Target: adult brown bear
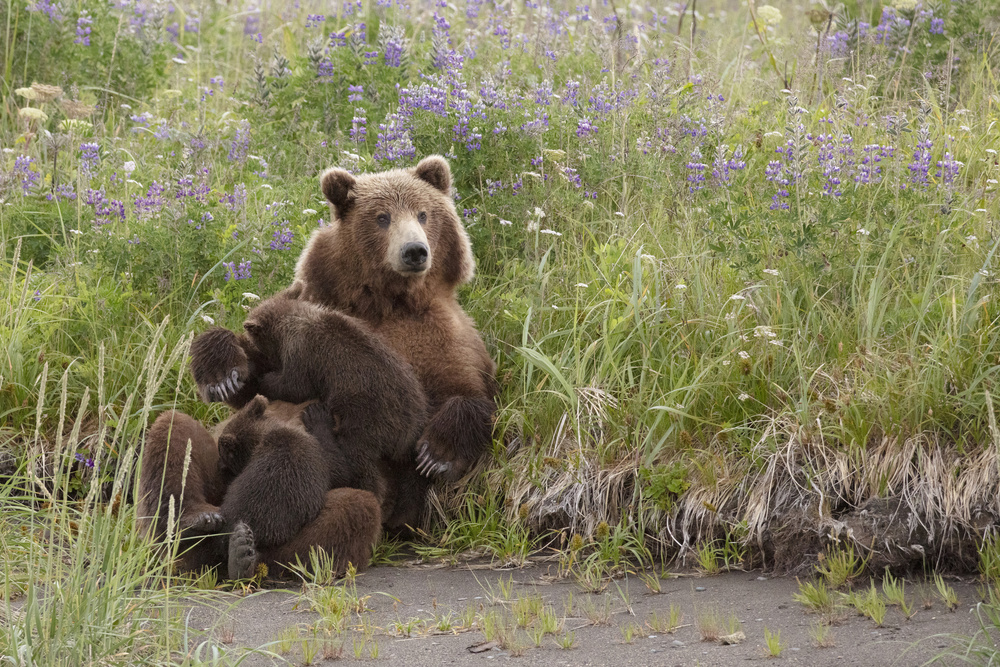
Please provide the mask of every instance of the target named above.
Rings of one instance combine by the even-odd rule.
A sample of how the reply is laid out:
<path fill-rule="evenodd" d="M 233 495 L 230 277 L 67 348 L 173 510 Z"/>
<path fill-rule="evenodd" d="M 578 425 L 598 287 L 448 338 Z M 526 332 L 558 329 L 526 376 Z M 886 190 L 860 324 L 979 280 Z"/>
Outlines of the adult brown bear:
<path fill-rule="evenodd" d="M 431 155 L 412 168 L 355 176 L 340 168 L 329 169 L 321 175 L 321 189 L 333 208 L 332 225 L 315 231 L 297 264 L 295 291 L 301 289 L 301 298 L 345 312 L 365 322 L 412 365 L 428 397 L 429 419 L 418 441 L 418 463 L 423 474 L 454 480 L 463 475 L 490 446 L 496 393 L 495 365 L 471 319 L 458 304 L 456 288 L 471 279 L 475 267 L 470 242 L 457 214 L 451 194 L 451 171 L 445 158 Z"/>

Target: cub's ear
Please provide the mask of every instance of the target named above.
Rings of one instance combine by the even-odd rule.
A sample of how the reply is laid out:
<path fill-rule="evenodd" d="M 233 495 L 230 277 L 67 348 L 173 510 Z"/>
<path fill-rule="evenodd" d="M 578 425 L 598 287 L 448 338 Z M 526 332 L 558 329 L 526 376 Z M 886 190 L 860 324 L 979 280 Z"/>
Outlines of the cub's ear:
<path fill-rule="evenodd" d="M 428 183 L 443 193 L 450 196 L 451 192 L 451 177 L 449 164 L 442 156 L 436 155 L 432 155 L 427 157 L 420 161 L 414 169 L 414 175 L 418 178 Z"/>
<path fill-rule="evenodd" d="M 244 322 L 243 326 L 246 332 L 252 336 L 256 336 L 262 331 L 263 327 L 261 323 L 256 320 L 249 319 Z"/>
<path fill-rule="evenodd" d="M 337 218 L 342 219 L 354 203 L 356 179 L 346 170 L 339 168 L 332 168 L 323 172 L 320 178 L 321 188 L 325 196 L 333 207 Z"/>
<path fill-rule="evenodd" d="M 254 417 L 259 417 L 263 416 L 269 404 L 268 400 L 265 396 L 257 394 L 254 398 L 246 407 L 245 410 L 248 415 Z"/>

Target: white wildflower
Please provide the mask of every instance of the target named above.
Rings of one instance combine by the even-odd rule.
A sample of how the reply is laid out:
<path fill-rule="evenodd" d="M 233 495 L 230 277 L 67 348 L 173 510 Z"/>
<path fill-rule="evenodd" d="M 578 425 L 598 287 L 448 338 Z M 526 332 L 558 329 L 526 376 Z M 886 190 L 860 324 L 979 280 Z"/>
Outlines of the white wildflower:
<path fill-rule="evenodd" d="M 247 292 L 245 292 L 241 294 L 245 298 L 249 300 L 255 301 L 259 301 L 260 297 L 257 295 L 253 293 Z"/>
<path fill-rule="evenodd" d="M 563 235 L 559 232 L 549 229 L 541 229 L 539 233 L 551 235 L 558 237 L 562 236 Z"/>
<path fill-rule="evenodd" d="M 687 285 L 683 283 L 679 283 L 675 285 L 675 289 L 679 290 L 683 290 L 687 289 Z"/>
<path fill-rule="evenodd" d="M 122 168 L 126 175 L 126 178 L 130 178 L 131 174 L 135 171 L 136 167 L 136 163 L 133 161 L 127 161 L 123 163 Z"/>
<path fill-rule="evenodd" d="M 183 59 L 178 57 L 175 57 L 171 60 L 175 63 L 182 65 L 186 65 L 187 61 Z"/>
<path fill-rule="evenodd" d="M 760 337 L 776 338 L 777 334 L 770 329 L 769 327 L 761 325 L 754 328 L 754 336 L 759 338 Z"/>
<path fill-rule="evenodd" d="M 783 345 L 782 341 L 778 340 L 769 340 L 768 343 L 774 345 L 781 347 L 783 346 Z"/>
<path fill-rule="evenodd" d="M 82 235 L 83 233 L 81 230 L 77 229 L 70 229 L 69 231 L 72 233 L 79 235 Z"/>
<path fill-rule="evenodd" d="M 723 360 L 722 363 L 723 366 L 726 366 L 731 365 L 731 361 L 729 360 Z"/>
<path fill-rule="evenodd" d="M 738 399 L 739 401 L 744 402 L 750 398 L 750 396 L 746 393 L 744 392 L 739 394 Z"/>
<path fill-rule="evenodd" d="M 870 235 L 870 231 L 869 231 L 863 227 L 858 229 L 856 233 L 863 236 L 868 236 Z"/>
<path fill-rule="evenodd" d="M 729 297 L 730 302 L 731 301 L 739 301 L 747 299 L 744 295 L 740 294 L 734 294 Z"/>
<path fill-rule="evenodd" d="M 540 219 L 546 217 L 544 210 L 538 207 L 534 207 L 534 213 L 533 213 L 535 217 Z"/>
<path fill-rule="evenodd" d="M 774 269 L 764 269 L 763 272 L 770 275 L 774 276 L 778 276 L 780 275 L 779 271 L 778 271 Z"/>
<path fill-rule="evenodd" d="M 504 219 L 500 219 L 499 223 L 503 226 L 508 226 L 512 225 L 512 221 Z"/>
<path fill-rule="evenodd" d="M 750 354 L 744 350 L 739 350 L 738 355 L 741 359 L 745 360 L 749 360 L 750 358 Z"/>
<path fill-rule="evenodd" d="M 619 217 L 625 217 L 625 215 L 624 213 L 620 211 L 617 211 L 613 214 Z"/>
<path fill-rule="evenodd" d="M 307 216 L 317 215 L 318 211 L 310 208 L 307 208 L 302 210 L 302 215 Z"/>
<path fill-rule="evenodd" d="M 783 18 L 780 10 L 773 6 L 769 5 L 762 5 L 757 8 L 756 13 L 758 20 L 762 22 L 764 26 L 768 27 L 780 24 Z"/>
<path fill-rule="evenodd" d="M 590 284 L 581 282 L 579 284 L 578 282 L 575 286 L 579 288 L 588 288 Z"/>
<path fill-rule="evenodd" d="M 204 313 L 201 317 L 204 322 L 210 325 L 214 325 L 215 324 L 215 320 L 211 317 L 208 315 L 204 315 Z"/>

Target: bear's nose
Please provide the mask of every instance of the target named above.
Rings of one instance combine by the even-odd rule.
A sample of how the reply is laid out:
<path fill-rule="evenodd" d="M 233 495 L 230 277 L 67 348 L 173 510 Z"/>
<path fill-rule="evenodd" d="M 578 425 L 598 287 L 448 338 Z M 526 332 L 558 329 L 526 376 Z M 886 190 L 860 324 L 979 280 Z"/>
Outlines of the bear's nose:
<path fill-rule="evenodd" d="M 427 262 L 429 252 L 427 247 L 424 243 L 418 242 L 409 242 L 404 245 L 401 252 L 401 256 L 404 264 L 409 270 L 420 270 L 424 268 Z"/>

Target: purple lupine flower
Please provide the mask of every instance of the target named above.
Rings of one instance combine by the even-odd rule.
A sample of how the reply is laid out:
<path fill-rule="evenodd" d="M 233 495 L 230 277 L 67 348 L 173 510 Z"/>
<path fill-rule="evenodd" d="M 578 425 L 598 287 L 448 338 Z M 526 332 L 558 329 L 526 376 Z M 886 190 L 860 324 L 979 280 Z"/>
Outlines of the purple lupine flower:
<path fill-rule="evenodd" d="M 293 232 L 286 226 L 274 231 L 270 247 L 273 250 L 287 250 L 291 248 L 291 243 L 294 237 Z M 287 225 L 289 221 L 285 220 L 283 224 Z"/>
<path fill-rule="evenodd" d="M 201 18 L 197 17 L 190 16 L 185 19 L 184 29 L 186 33 L 197 34 L 200 32 L 200 19 Z"/>
<path fill-rule="evenodd" d="M 225 281 L 251 279 L 251 260 L 243 260 L 237 265 L 233 262 L 223 262 L 222 265 L 226 270 L 224 277 Z"/>
<path fill-rule="evenodd" d="M 582 179 L 577 170 L 570 167 L 563 167 L 562 172 L 568 182 L 576 188 L 582 188 Z"/>
<path fill-rule="evenodd" d="M 332 79 L 335 73 L 334 63 L 329 58 L 324 58 L 319 62 L 317 72 L 317 77 L 323 79 Z"/>
<path fill-rule="evenodd" d="M 322 14 L 308 14 L 306 21 L 305 28 L 309 28 L 321 25 L 326 19 L 326 16 Z"/>
<path fill-rule="evenodd" d="M 596 134 L 598 129 L 596 125 L 595 126 L 589 118 L 580 118 L 578 122 L 576 133 L 577 137 L 584 138 Z"/>
<path fill-rule="evenodd" d="M 498 192 L 503 190 L 503 185 L 501 180 L 491 181 L 493 180 L 486 180 L 488 196 L 493 197 Z"/>
<path fill-rule="evenodd" d="M 343 16 L 345 17 L 352 16 L 355 12 L 360 13 L 362 9 L 362 0 L 345 0 L 343 3 Z"/>
<path fill-rule="evenodd" d="M 201 203 L 207 203 L 207 199 L 210 189 L 206 181 L 196 185 L 194 182 L 194 177 L 190 175 L 180 177 L 177 181 L 177 185 L 175 199 L 181 199 L 191 197 Z"/>
<path fill-rule="evenodd" d="M 41 175 L 30 166 L 36 161 L 31 157 L 22 155 L 15 158 L 15 163 L 12 172 L 15 181 L 20 183 L 23 195 L 26 195 L 35 187 Z"/>
<path fill-rule="evenodd" d="M 395 68 L 401 67 L 402 62 L 402 58 L 405 52 L 405 42 L 393 34 L 385 43 L 384 65 Z"/>
<path fill-rule="evenodd" d="M 91 24 L 94 23 L 92 19 L 84 9 L 81 13 L 77 21 L 76 32 L 76 38 L 74 39 L 74 43 L 86 46 L 90 45 Z"/>
<path fill-rule="evenodd" d="M 152 118 L 151 114 L 147 112 L 144 112 L 139 114 L 131 115 L 130 118 L 137 127 L 132 127 L 132 132 L 138 132 L 140 127 L 147 127 L 149 122 Z"/>
<path fill-rule="evenodd" d="M 580 82 L 571 80 L 566 82 L 564 91 L 561 100 L 562 104 L 569 106 L 575 107 L 579 105 L 578 94 L 579 96 Z"/>
<path fill-rule="evenodd" d="M 880 183 L 882 179 L 881 168 L 881 160 L 893 157 L 895 149 L 891 146 L 884 146 L 877 144 L 868 144 L 862 150 L 862 158 L 858 165 L 854 178 L 855 182 L 862 185 L 876 184 Z"/>
<path fill-rule="evenodd" d="M 817 156 L 818 164 L 826 179 L 824 185 L 823 194 L 838 197 L 842 195 L 840 188 L 842 178 L 853 165 L 853 138 L 848 134 L 844 134 L 838 139 L 831 134 L 822 134 L 815 137 L 819 144 L 819 148 Z"/>
<path fill-rule="evenodd" d="M 45 196 L 48 201 L 70 200 L 75 200 L 77 196 L 72 184 L 59 184 L 49 193 Z"/>
<path fill-rule="evenodd" d="M 374 64 L 377 60 L 379 53 L 376 49 L 373 51 L 368 51 L 364 52 L 364 56 L 365 60 L 364 62 L 365 66 Z"/>
<path fill-rule="evenodd" d="M 125 208 L 124 203 L 118 200 L 111 200 L 107 198 L 103 188 L 99 190 L 87 189 L 84 195 L 84 204 L 93 207 L 95 216 L 94 227 L 100 227 L 116 221 L 114 220 L 123 221 L 125 218 Z"/>
<path fill-rule="evenodd" d="M 788 181 L 785 174 L 782 161 L 770 161 L 765 169 L 765 178 L 769 181 L 776 182 L 779 186 L 778 192 L 772 198 L 771 210 L 784 209 L 788 209 L 789 205 L 785 199 L 789 197 L 789 192 L 787 189 Z"/>
<path fill-rule="evenodd" d="M 742 145 L 737 146 L 734 150 L 732 156 L 728 158 L 728 146 L 722 144 L 717 150 L 715 159 L 713 162 L 713 168 L 712 175 L 717 185 L 724 186 L 728 186 L 731 181 L 732 172 L 744 170 L 746 165 L 744 159 L 744 150 Z"/>
<path fill-rule="evenodd" d="M 840 30 L 835 33 L 827 37 L 827 46 L 832 57 L 841 57 L 847 55 L 849 50 L 850 36 L 846 31 Z"/>
<path fill-rule="evenodd" d="M 911 173 L 910 180 L 913 184 L 925 187 L 929 184 L 929 169 L 931 162 L 931 150 L 933 143 L 930 138 L 930 133 L 929 126 L 925 123 L 918 129 L 917 136 L 918 140 L 914 150 L 912 159 L 908 166 Z"/>
<path fill-rule="evenodd" d="M 77 453 L 75 456 L 75 460 L 84 464 L 84 466 L 92 469 L 95 465 L 95 460 L 91 457 L 86 457 L 81 453 Z"/>
<path fill-rule="evenodd" d="M 161 121 L 153 133 L 154 137 L 162 141 L 170 140 L 170 133 L 167 121 Z"/>
<path fill-rule="evenodd" d="M 385 122 L 379 124 L 375 152 L 373 156 L 376 161 L 394 161 L 404 158 L 412 158 L 417 152 L 410 136 L 410 131 L 403 116 L 398 113 L 391 113 L 386 116 Z"/>
<path fill-rule="evenodd" d="M 35 290 L 34 294 L 33 295 L 33 300 L 36 302 L 40 301 L 42 297 L 40 290 Z"/>
<path fill-rule="evenodd" d="M 97 172 L 100 159 L 99 146 L 97 143 L 89 143 L 85 142 L 80 145 L 81 156 L 80 160 L 81 172 L 89 178 L 94 176 Z"/>
<path fill-rule="evenodd" d="M 61 12 L 58 3 L 51 0 L 38 0 L 29 4 L 27 8 L 29 12 L 41 12 L 45 14 L 51 23 L 61 22 L 64 17 Z"/>
<path fill-rule="evenodd" d="M 696 145 L 690 155 L 690 159 L 685 165 L 688 172 L 686 179 L 689 184 L 689 192 L 693 193 L 703 188 L 706 179 L 704 173 L 707 169 L 708 165 L 702 161 L 703 156 L 699 147 Z"/>
<path fill-rule="evenodd" d="M 962 163 L 956 160 L 954 160 L 950 152 L 946 150 L 941 160 L 936 163 L 937 169 L 936 176 L 940 179 L 942 186 L 949 189 L 953 187 L 955 180 L 958 175 Z"/>
<path fill-rule="evenodd" d="M 232 140 L 228 158 L 232 162 L 237 162 L 241 164 L 245 162 L 249 151 L 250 139 L 250 123 L 244 119 L 238 126 L 233 140 Z"/>
<path fill-rule="evenodd" d="M 136 195 L 134 198 L 134 206 L 137 217 L 143 220 L 157 216 L 162 210 L 166 203 L 166 199 L 164 195 L 167 189 L 166 186 L 153 181 L 149 187 L 145 196 Z"/>
<path fill-rule="evenodd" d="M 245 17 L 244 28 L 243 32 L 245 36 L 256 37 L 260 31 L 261 18 L 258 10 L 253 12 Z"/>
<path fill-rule="evenodd" d="M 329 35 L 329 40 L 328 44 L 329 48 L 338 48 L 347 46 L 347 33 L 350 28 L 344 28 L 338 31 L 332 31 Z"/>
<path fill-rule="evenodd" d="M 551 99 L 553 92 L 551 82 L 545 81 L 535 90 L 535 103 L 539 105 L 549 106 L 551 103 Z"/>
<path fill-rule="evenodd" d="M 939 35 L 943 35 L 944 33 L 945 20 L 942 18 L 932 18 L 930 22 L 929 31 L 930 34 Z"/>
<path fill-rule="evenodd" d="M 352 120 L 352 126 L 349 133 L 351 139 L 357 144 L 363 143 L 367 139 L 367 134 L 366 123 L 367 125 L 366 110 L 363 108 L 356 108 Z"/>
<path fill-rule="evenodd" d="M 229 210 L 235 212 L 240 211 L 246 203 L 247 197 L 247 189 L 244 183 L 240 183 L 234 186 L 233 194 L 225 194 L 220 198 L 220 202 Z"/>
<path fill-rule="evenodd" d="M 349 85 L 348 88 L 349 95 L 348 96 L 348 102 L 359 102 L 363 101 L 363 95 L 364 89 L 362 85 Z"/>

